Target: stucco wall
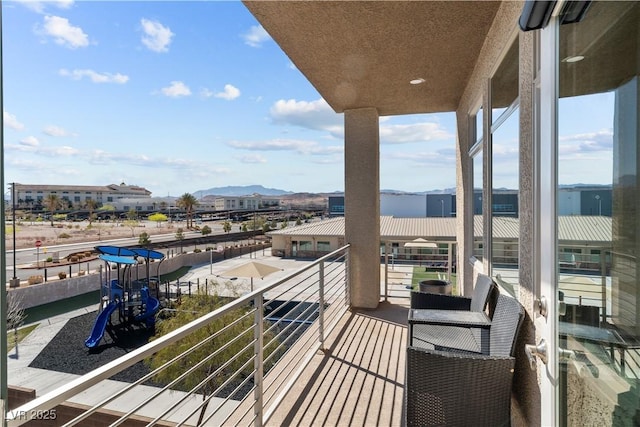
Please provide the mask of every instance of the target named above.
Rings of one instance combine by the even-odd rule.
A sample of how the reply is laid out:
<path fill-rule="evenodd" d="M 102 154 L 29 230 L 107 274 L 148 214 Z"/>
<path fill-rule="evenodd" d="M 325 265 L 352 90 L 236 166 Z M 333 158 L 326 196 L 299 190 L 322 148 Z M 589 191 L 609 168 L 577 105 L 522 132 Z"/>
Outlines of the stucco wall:
<path fill-rule="evenodd" d="M 484 128 L 485 136 L 489 131 L 489 80 L 500 61 L 501 57 L 515 36 L 519 38 L 520 58 L 519 70 L 520 110 L 520 231 L 520 293 L 518 297 L 526 311 L 526 318 L 516 345 L 517 362 L 514 377 L 514 396 L 512 416 L 513 426 L 531 426 L 540 425 L 540 392 L 536 372 L 529 369 L 524 350 L 524 344 L 535 342 L 535 330 L 531 319 L 535 317 L 532 310 L 534 296 L 533 271 L 534 249 L 533 220 L 533 139 L 531 134 L 532 120 L 533 34 L 520 33 L 517 22 L 522 10 L 522 2 L 503 2 L 483 47 L 478 62 L 456 113 L 458 122 L 457 160 L 457 228 L 459 255 L 459 272 L 466 284 L 472 280 L 473 268 L 467 261 L 472 255 L 472 233 L 463 234 L 465 230 L 473 230 L 473 180 L 471 164 L 468 153 L 472 142 L 470 135 L 469 116 L 481 102 L 484 113 Z M 483 212 L 492 212 L 488 203 L 483 197 Z M 484 168 L 485 175 L 483 179 L 484 187 L 488 187 L 488 171 Z M 489 228 L 491 217 L 485 214 L 484 227 Z M 489 236 L 485 236 L 484 247 L 488 248 Z M 482 151 L 486 161 L 489 153 L 486 148 Z M 487 266 L 483 264 L 482 268 L 486 273 Z M 465 293 L 469 292 L 465 285 Z"/>

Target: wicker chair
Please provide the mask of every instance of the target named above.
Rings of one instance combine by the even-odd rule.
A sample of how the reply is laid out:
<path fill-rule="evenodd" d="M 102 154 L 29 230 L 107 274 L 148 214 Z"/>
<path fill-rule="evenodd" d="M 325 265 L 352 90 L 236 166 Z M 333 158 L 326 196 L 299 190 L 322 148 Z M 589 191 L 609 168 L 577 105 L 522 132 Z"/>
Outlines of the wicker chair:
<path fill-rule="evenodd" d="M 435 309 L 460 310 L 483 311 L 486 307 L 493 292 L 497 290 L 497 286 L 493 280 L 488 276 L 483 274 L 478 274 L 476 280 L 472 297 L 457 296 L 429 293 L 416 291 L 412 291 L 410 297 L 411 308 L 416 309 Z"/>
<path fill-rule="evenodd" d="M 466 352 L 456 348 L 456 333 L 453 333 L 450 348 L 440 347 L 434 349 L 407 347 L 406 371 L 405 410 L 407 426 L 510 426 L 511 387 L 515 364 L 514 347 L 518 331 L 524 317 L 524 309 L 518 301 L 505 295 L 499 295 L 493 319 L 491 321 L 489 355 L 476 352 Z"/>

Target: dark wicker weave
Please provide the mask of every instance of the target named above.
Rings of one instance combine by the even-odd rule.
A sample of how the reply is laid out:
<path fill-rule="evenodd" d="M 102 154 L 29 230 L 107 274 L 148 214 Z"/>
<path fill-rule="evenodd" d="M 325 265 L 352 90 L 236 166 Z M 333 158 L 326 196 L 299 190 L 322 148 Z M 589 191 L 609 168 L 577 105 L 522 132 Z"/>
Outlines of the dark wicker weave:
<path fill-rule="evenodd" d="M 411 347 L 407 347 L 406 372 L 406 390 L 405 397 L 407 426 L 508 426 L 510 422 L 511 390 L 513 371 L 515 364 L 514 347 L 518 331 L 524 316 L 524 310 L 518 301 L 500 294 L 490 329 L 491 346 L 489 354 L 482 354 Z M 455 342 L 451 342 L 451 347 L 455 349 Z"/>
<path fill-rule="evenodd" d="M 483 274 L 478 274 L 474 288 L 473 294 L 471 298 L 467 297 L 438 294 L 415 291 L 411 291 L 411 308 L 432 309 L 465 310 L 481 311 L 485 309 L 490 296 L 493 290 L 498 288 L 491 278 Z"/>

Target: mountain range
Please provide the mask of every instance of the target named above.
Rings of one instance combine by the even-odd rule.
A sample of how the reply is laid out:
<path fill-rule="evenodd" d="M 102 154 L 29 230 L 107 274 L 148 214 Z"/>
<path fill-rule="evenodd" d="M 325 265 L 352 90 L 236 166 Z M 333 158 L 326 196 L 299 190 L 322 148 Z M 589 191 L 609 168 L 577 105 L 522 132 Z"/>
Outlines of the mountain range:
<path fill-rule="evenodd" d="M 288 194 L 292 194 L 294 192 L 271 188 L 266 188 L 261 185 L 248 185 L 246 186 L 235 186 L 215 187 L 194 192 L 195 195 L 202 197 L 210 195 L 219 196 L 248 196 L 254 194 L 258 194 L 266 196 L 279 196 Z"/>
<path fill-rule="evenodd" d="M 207 196 L 227 196 L 232 197 L 247 196 L 255 194 L 266 196 L 284 196 L 298 194 L 296 192 L 272 188 L 267 188 L 261 185 L 249 185 L 245 186 L 235 186 L 215 187 L 194 192 L 193 194 L 201 198 Z M 441 190 L 440 189 L 417 192 L 409 192 L 400 190 L 386 189 L 382 189 L 380 193 L 395 194 L 455 194 L 455 188 L 446 188 Z M 560 185 L 561 188 L 584 187 L 598 187 L 611 188 L 611 185 L 585 184 L 574 184 L 570 185 Z M 331 195 L 335 194 L 340 195 L 344 194 L 343 190 L 326 193 L 316 193 L 318 194 Z"/>

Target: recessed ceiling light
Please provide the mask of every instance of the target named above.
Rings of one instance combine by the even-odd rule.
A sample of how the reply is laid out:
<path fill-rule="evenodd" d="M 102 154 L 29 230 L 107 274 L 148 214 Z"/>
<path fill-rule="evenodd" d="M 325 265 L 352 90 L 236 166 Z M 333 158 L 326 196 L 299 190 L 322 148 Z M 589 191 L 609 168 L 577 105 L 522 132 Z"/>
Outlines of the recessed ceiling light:
<path fill-rule="evenodd" d="M 410 84 L 414 85 L 418 85 L 424 83 L 425 81 L 426 80 L 422 78 L 418 78 L 410 81 Z"/>
<path fill-rule="evenodd" d="M 578 55 L 574 56 L 570 56 L 563 59 L 563 62 L 572 63 L 578 62 L 583 60 L 584 58 L 585 57 L 581 55 Z"/>

